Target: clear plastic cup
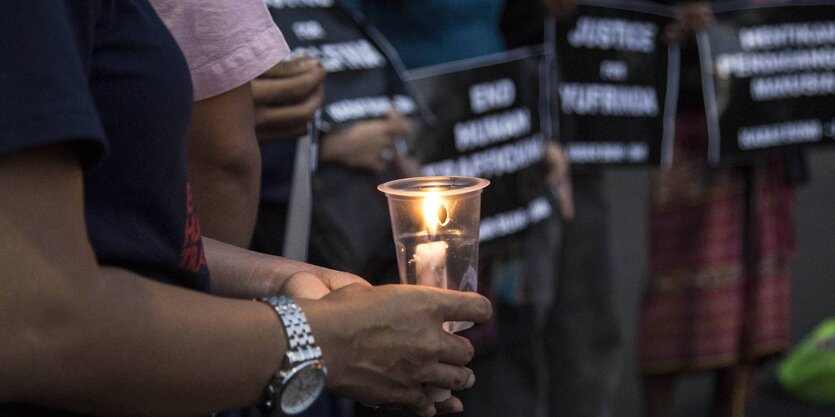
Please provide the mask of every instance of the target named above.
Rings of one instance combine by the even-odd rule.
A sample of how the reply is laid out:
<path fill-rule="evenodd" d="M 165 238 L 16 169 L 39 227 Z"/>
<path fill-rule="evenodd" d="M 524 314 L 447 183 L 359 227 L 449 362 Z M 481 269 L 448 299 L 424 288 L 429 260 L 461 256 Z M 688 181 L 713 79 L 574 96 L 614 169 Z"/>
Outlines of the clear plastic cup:
<path fill-rule="evenodd" d="M 462 291 L 477 291 L 477 280 L 481 192 L 490 182 L 482 178 L 454 177 L 414 177 L 387 182 L 377 187 L 387 196 L 398 263 L 401 283 L 423 285 Z M 453 333 L 473 326 L 471 322 L 445 322 L 445 328 Z"/>

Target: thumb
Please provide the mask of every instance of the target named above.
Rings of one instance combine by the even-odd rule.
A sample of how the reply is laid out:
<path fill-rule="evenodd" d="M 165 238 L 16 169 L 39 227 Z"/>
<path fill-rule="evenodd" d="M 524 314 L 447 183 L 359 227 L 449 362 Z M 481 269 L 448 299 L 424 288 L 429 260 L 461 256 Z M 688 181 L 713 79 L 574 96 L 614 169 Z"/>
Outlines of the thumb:
<path fill-rule="evenodd" d="M 294 298 L 313 299 L 319 299 L 331 292 L 329 288 L 315 275 L 305 272 L 299 272 L 290 276 L 281 287 L 280 293 Z"/>

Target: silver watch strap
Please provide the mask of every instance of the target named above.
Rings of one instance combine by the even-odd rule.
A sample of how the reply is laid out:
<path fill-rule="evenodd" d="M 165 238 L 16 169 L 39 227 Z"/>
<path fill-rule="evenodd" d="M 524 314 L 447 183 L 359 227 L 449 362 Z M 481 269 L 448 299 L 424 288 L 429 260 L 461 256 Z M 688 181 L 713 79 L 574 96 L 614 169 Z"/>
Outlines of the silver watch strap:
<path fill-rule="evenodd" d="M 291 298 L 284 296 L 274 296 L 261 300 L 272 306 L 275 311 L 282 322 L 288 342 L 288 350 L 286 354 L 289 363 L 288 364 L 291 368 L 295 365 L 313 360 L 321 360 L 322 356 L 321 350 L 316 344 L 310 327 L 304 314 L 299 305 L 294 302 Z"/>

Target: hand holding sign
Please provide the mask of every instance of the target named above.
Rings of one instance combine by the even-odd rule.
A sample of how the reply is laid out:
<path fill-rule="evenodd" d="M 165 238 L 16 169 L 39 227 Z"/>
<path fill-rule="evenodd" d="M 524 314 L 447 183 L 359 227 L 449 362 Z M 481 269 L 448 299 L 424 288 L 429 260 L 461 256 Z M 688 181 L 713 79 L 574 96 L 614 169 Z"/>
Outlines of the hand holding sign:
<path fill-rule="evenodd" d="M 283 139 L 295 139 L 306 132 L 308 122 L 322 103 L 324 96 L 323 86 L 325 71 L 317 59 L 305 56 L 280 62 L 252 82 L 253 95 L 255 106 L 256 132 L 260 143 Z"/>
<path fill-rule="evenodd" d="M 712 24 L 714 20 L 712 11 L 709 3 L 705 2 L 682 3 L 677 6 L 676 16 L 676 20 L 665 27 L 664 33 L 664 37 L 669 43 L 682 44 L 690 38 L 697 32 L 707 27 Z"/>
<path fill-rule="evenodd" d="M 323 162 L 333 162 L 356 169 L 381 172 L 392 162 L 396 153 L 395 142 L 396 138 L 410 138 L 412 134 L 412 128 L 408 119 L 392 110 L 385 118 L 376 120 L 360 121 L 351 126 L 336 132 L 324 136 L 321 145 L 321 158 Z"/>
<path fill-rule="evenodd" d="M 577 9 L 576 0 L 543 0 L 543 3 L 548 10 L 557 18 L 560 18 L 570 16 L 576 13 Z"/>

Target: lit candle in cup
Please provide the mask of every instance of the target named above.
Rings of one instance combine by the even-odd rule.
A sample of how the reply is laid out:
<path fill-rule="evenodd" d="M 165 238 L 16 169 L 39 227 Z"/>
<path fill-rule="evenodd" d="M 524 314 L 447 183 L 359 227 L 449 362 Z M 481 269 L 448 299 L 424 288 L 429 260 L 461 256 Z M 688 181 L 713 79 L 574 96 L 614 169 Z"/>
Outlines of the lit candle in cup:
<path fill-rule="evenodd" d="M 405 284 L 418 284 L 455 290 L 476 291 L 481 192 L 489 184 L 488 180 L 471 177 L 414 177 L 387 182 L 377 187 L 386 194 L 388 202 L 401 282 Z"/>

